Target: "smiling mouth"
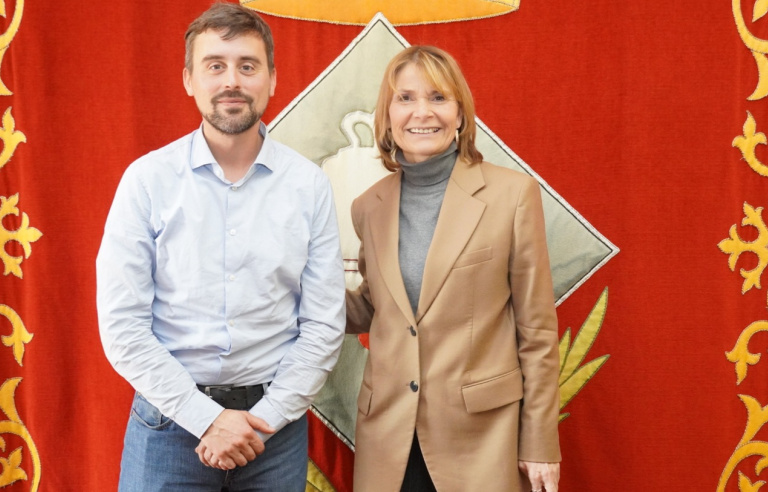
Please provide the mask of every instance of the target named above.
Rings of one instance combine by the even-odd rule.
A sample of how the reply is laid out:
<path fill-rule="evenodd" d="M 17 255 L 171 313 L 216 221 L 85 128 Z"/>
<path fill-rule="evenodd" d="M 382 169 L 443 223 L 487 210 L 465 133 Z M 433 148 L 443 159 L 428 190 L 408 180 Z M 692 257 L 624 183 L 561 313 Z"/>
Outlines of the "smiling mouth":
<path fill-rule="evenodd" d="M 422 134 L 430 134 L 435 133 L 439 131 L 439 128 L 412 128 L 407 130 L 409 133 Z"/>

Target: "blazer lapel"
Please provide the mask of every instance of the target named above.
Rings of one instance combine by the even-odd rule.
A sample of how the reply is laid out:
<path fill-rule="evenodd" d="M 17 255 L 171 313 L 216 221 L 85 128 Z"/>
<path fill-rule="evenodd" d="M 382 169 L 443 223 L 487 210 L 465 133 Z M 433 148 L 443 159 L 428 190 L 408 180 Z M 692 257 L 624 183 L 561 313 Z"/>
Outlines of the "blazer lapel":
<path fill-rule="evenodd" d="M 391 177 L 389 186 L 379 191 L 377 195 L 381 202 L 371 214 L 370 219 L 370 228 L 372 240 L 372 246 L 376 254 L 380 274 L 390 293 L 395 302 L 411 324 L 416 325 L 414 314 L 407 296 L 399 264 L 399 209 L 402 171 L 399 171 Z"/>
<path fill-rule="evenodd" d="M 460 159 L 456 163 L 448 183 L 433 237 L 426 260 L 416 319 L 418 323 L 426 313 L 442 287 L 455 262 L 475 230 L 486 207 L 485 203 L 472 196 L 486 185 L 479 165 L 470 165 L 465 161 Z"/>

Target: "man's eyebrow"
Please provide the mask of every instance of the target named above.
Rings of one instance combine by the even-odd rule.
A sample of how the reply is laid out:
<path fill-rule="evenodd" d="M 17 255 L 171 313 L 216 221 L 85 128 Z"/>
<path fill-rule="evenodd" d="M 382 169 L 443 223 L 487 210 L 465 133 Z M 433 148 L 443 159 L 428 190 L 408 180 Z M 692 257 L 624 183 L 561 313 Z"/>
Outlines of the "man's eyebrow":
<path fill-rule="evenodd" d="M 260 58 L 253 56 L 244 56 L 239 58 L 240 61 L 250 61 L 259 66 L 262 62 Z"/>
<path fill-rule="evenodd" d="M 255 64 L 259 65 L 262 63 L 259 57 L 252 56 L 243 56 L 238 59 L 238 61 L 249 61 Z M 201 61 L 223 60 L 225 57 L 224 55 L 212 54 L 211 55 L 207 55 L 203 57 Z"/>

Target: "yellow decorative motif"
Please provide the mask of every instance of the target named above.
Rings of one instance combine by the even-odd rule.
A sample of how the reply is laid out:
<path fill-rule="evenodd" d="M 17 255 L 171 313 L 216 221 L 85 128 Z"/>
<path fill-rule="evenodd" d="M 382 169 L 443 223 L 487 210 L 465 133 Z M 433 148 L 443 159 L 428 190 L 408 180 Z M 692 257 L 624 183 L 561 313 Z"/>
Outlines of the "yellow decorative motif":
<path fill-rule="evenodd" d="M 36 492 L 39 486 L 41 471 L 41 465 L 39 453 L 27 429 L 21 420 L 16 409 L 15 400 L 15 390 L 23 378 L 11 378 L 6 380 L 0 388 L 0 410 L 8 419 L 0 421 L 0 434 L 13 434 L 21 438 L 26 444 L 32 460 L 32 478 L 29 491 Z M 28 474 L 22 467 L 22 448 L 17 448 L 11 452 L 7 458 L 0 457 L 0 487 L 5 487 L 19 480 L 28 480 Z M 0 436 L 0 451 L 5 452 L 6 444 L 4 439 Z"/>
<path fill-rule="evenodd" d="M 9 231 L 0 226 L 0 256 L 5 266 L 4 275 L 11 273 L 20 278 L 23 278 L 22 270 L 20 265 L 23 260 L 21 256 L 12 256 L 8 254 L 5 248 L 6 244 L 10 241 L 15 241 L 22 245 L 25 259 L 31 255 L 31 243 L 36 241 L 43 235 L 40 231 L 33 227 L 29 227 L 29 218 L 26 213 L 22 213 L 20 228 L 14 231 Z M 18 216 L 20 211 L 16 206 L 18 203 L 19 198 L 18 193 L 8 198 L 0 196 L 0 223 L 4 217 L 12 214 Z"/>
<path fill-rule="evenodd" d="M 576 336 L 571 346 L 571 328 L 567 328 L 559 343 L 560 367 L 559 383 L 560 389 L 560 411 L 564 408 L 589 381 L 608 359 L 610 355 L 603 355 L 579 367 L 596 339 L 603 322 L 607 308 L 608 288 L 606 287 Z M 560 415 L 561 422 L 571 414 L 565 413 Z"/>
<path fill-rule="evenodd" d="M 727 484 L 740 462 L 752 456 L 761 456 L 755 466 L 755 474 L 759 475 L 768 465 L 768 443 L 763 441 L 756 441 L 752 440 L 758 432 L 768 421 L 768 407 L 762 407 L 758 401 L 749 395 L 739 395 L 747 410 L 747 424 L 744 434 L 726 465 L 718 483 L 717 492 L 724 492 Z M 739 490 L 743 492 L 759 490 L 765 482 L 760 481 L 752 483 L 744 474 L 739 473 Z"/>
<path fill-rule="evenodd" d="M 519 8 L 520 0 L 378 0 L 358 2 L 350 2 L 346 0 L 325 0 L 321 2 L 309 2 L 305 0 L 240 0 L 242 5 L 257 11 L 282 17 L 341 24 L 366 25 L 380 11 L 393 26 L 446 22 L 493 17 L 513 12 Z"/>
<path fill-rule="evenodd" d="M 758 100 L 768 95 L 768 60 L 765 55 L 768 53 L 768 41 L 755 36 L 749 31 L 741 11 L 741 0 L 732 0 L 732 9 L 737 28 L 741 38 L 745 45 L 750 49 L 758 67 L 758 83 L 756 88 L 752 95 L 747 98 L 749 100 Z M 753 15 L 753 22 L 763 17 L 768 9 L 764 0 L 759 0 L 754 4 Z"/>
<path fill-rule="evenodd" d="M 763 481 L 751 482 L 748 477 L 741 472 L 739 472 L 739 488 L 740 492 L 756 492 L 766 483 Z"/>
<path fill-rule="evenodd" d="M 308 462 L 308 467 L 307 482 L 305 492 L 335 492 L 335 489 L 315 463 L 310 459 Z"/>
<path fill-rule="evenodd" d="M 752 169 L 760 175 L 768 177 L 768 166 L 764 165 L 756 156 L 756 148 L 758 144 L 766 145 L 767 141 L 765 134 L 761 132 L 756 134 L 756 122 L 752 114 L 748 111 L 746 120 L 743 126 L 743 136 L 738 136 L 734 138 L 732 145 L 740 150 L 744 159 Z"/>
<path fill-rule="evenodd" d="M 3 335 L 0 339 L 5 346 L 12 347 L 15 360 L 21 367 L 25 349 L 24 345 L 30 342 L 34 336 L 26 330 L 23 322 L 20 317 L 13 309 L 6 305 L 0 305 L 0 315 L 4 316 L 10 321 L 12 328 L 11 335 Z"/>
<path fill-rule="evenodd" d="M 14 9 L 14 14 L 5 32 L 0 37 L 0 65 L 2 64 L 2 60 L 5 53 L 11 42 L 17 33 L 21 23 L 24 7 L 24 0 L 18 0 Z M 5 96 L 13 94 L 0 79 L 0 96 Z M 0 0 L 0 6 L 3 8 L 0 10 L 0 14 L 4 17 L 6 16 L 5 4 L 3 0 Z"/>
<path fill-rule="evenodd" d="M 3 471 L 0 475 L 0 483 L 4 483 L 9 484 L 19 480 L 27 480 L 27 475 L 25 471 L 20 468 L 22 457 L 21 453 L 22 449 L 21 446 L 10 453 L 8 460 L 0 457 L 0 465 Z"/>
<path fill-rule="evenodd" d="M 25 443 L 32 461 L 32 471 L 29 491 L 38 491 L 41 473 L 41 463 L 39 454 L 30 434 L 20 418 L 15 404 L 15 392 L 22 378 L 8 378 L 0 387 L 0 411 L 7 418 L 0 421 L 0 452 L 6 453 L 6 442 L 1 435 L 12 434 L 21 438 Z M 11 273 L 22 279 L 21 263 L 23 258 L 9 255 L 6 248 L 9 242 L 14 241 L 21 245 L 26 259 L 31 253 L 30 243 L 38 240 L 43 235 L 40 231 L 29 226 L 29 219 L 26 213 L 22 214 L 20 227 L 14 231 L 9 231 L 1 224 L 3 219 L 9 215 L 19 216 L 18 193 L 8 198 L 0 196 L 0 256 L 4 265 L 4 275 Z M 18 314 L 7 305 L 0 305 L 0 314 L 10 321 L 12 328 L 11 335 L 3 335 L 0 339 L 5 346 L 11 347 L 17 364 L 22 365 L 26 343 L 30 342 L 33 336 L 27 330 Z M 0 138 L 3 142 L 3 148 L 0 154 L 0 169 L 9 162 L 19 144 L 26 141 L 26 136 L 15 128 L 15 122 L 9 106 L 2 117 L 2 127 L 0 127 Z M 23 446 L 10 451 L 7 457 L 0 456 L 0 489 L 21 480 L 28 481 L 30 476 L 23 466 Z M 24 9 L 24 0 L 17 0 L 12 17 L 5 32 L 0 35 L 0 65 L 9 46 L 19 29 Z M 0 79 L 0 96 L 7 96 L 13 94 Z M 0 15 L 6 17 L 6 5 L 4 0 L 0 0 Z"/>
<path fill-rule="evenodd" d="M 745 202 L 743 209 L 745 215 L 741 222 L 743 226 L 751 226 L 757 228 L 758 236 L 756 240 L 752 242 L 742 240 L 738 235 L 736 224 L 731 226 L 729 233 L 730 239 L 724 239 L 718 243 L 718 248 L 729 256 L 728 264 L 731 271 L 735 271 L 737 261 L 741 254 L 747 252 L 755 254 L 759 260 L 756 267 L 750 270 L 740 269 L 741 276 L 745 279 L 742 285 L 742 295 L 754 287 L 761 289 L 760 277 L 768 264 L 768 229 L 761 216 L 762 207 L 754 208 Z"/>
<path fill-rule="evenodd" d="M 737 377 L 737 386 L 746 378 L 747 374 L 748 365 L 756 365 L 759 361 L 762 355 L 751 353 L 748 348 L 748 344 L 754 334 L 763 331 L 768 331 L 768 321 L 755 321 L 743 330 L 734 347 L 730 352 L 726 352 L 726 357 L 728 361 L 734 363 Z"/>
<path fill-rule="evenodd" d="M 725 491 L 726 484 L 735 471 L 740 462 L 752 456 L 761 456 L 756 465 L 755 472 L 758 476 L 768 465 L 768 443 L 763 441 L 753 441 L 756 435 L 768 421 L 768 406 L 762 407 L 756 399 L 748 395 L 738 395 L 747 409 L 747 423 L 744 434 L 727 464 L 721 476 L 717 491 Z M 742 331 L 732 351 L 726 353 L 727 360 L 735 364 L 738 386 L 747 376 L 748 365 L 756 365 L 759 361 L 762 355 L 751 353 L 748 349 L 748 345 L 752 337 L 757 333 L 768 331 L 768 321 L 755 321 Z M 738 482 L 740 492 L 756 492 L 764 485 L 764 481 L 753 482 L 740 471 Z"/>
<path fill-rule="evenodd" d="M 752 21 L 754 22 L 758 20 L 764 16 L 768 10 L 768 0 L 757 0 L 754 6 L 753 13 Z"/>
<path fill-rule="evenodd" d="M 2 127 L 0 127 L 0 138 L 3 142 L 3 149 L 0 153 L 0 169 L 10 160 L 17 146 L 21 143 L 26 141 L 26 136 L 21 132 L 15 130 L 15 120 L 11 113 L 11 107 L 6 109 L 6 110 L 2 118 Z M 0 55 L 0 63 L 1 61 L 1 53 Z"/>

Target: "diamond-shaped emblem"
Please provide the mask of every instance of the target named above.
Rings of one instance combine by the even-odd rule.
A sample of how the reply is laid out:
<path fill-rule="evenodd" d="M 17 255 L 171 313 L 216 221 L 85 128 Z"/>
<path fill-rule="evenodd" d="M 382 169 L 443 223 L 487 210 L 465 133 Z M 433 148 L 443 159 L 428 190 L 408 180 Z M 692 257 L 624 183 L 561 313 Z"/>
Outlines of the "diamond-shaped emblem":
<path fill-rule="evenodd" d="M 359 243 L 351 226 L 350 209 L 351 201 L 387 172 L 378 160 L 373 138 L 373 112 L 384 71 L 390 59 L 409 44 L 382 15 L 378 13 L 363 31 L 331 65 L 270 123 L 269 129 L 272 137 L 295 149 L 322 167 L 331 178 L 339 221 L 348 288 L 353 288 L 361 281 L 355 269 Z M 477 119 L 477 146 L 487 161 L 532 175 L 541 183 L 549 252 L 556 300 L 558 305 L 620 250 L 592 226 L 545 182 L 481 121 Z M 354 449 L 354 428 L 357 411 L 356 400 L 367 352 L 355 336 L 347 335 L 338 364 L 311 409 L 346 444 Z"/>

